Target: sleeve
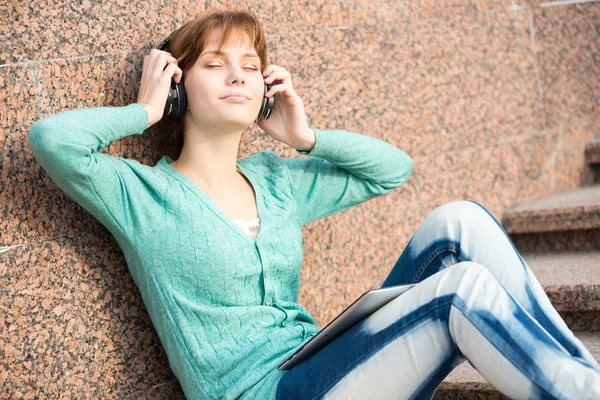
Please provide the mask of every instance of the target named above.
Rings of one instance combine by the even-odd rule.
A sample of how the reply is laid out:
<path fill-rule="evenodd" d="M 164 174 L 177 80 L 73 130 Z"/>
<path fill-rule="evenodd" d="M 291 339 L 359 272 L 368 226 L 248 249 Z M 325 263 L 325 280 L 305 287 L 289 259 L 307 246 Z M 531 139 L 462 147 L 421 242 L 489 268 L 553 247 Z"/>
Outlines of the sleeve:
<path fill-rule="evenodd" d="M 123 107 L 98 107 L 64 111 L 36 121 L 31 127 L 28 134 L 29 146 L 37 161 L 59 188 L 101 222 L 113 235 L 130 237 L 140 220 L 133 197 L 142 189 L 143 182 L 136 178 L 129 160 L 99 152 L 112 141 L 134 134 L 142 134 L 148 123 L 148 113 L 140 104 L 134 103 Z"/>
<path fill-rule="evenodd" d="M 300 226 L 321 218 L 335 214 L 373 198 L 389 193 L 407 181 L 413 169 L 413 159 L 398 148 L 380 139 L 357 133 L 343 130 L 322 130 L 311 127 L 315 132 L 316 140 L 314 148 L 309 151 L 296 150 L 309 158 L 280 158 L 281 162 L 288 167 L 292 194 L 297 205 L 297 215 Z"/>

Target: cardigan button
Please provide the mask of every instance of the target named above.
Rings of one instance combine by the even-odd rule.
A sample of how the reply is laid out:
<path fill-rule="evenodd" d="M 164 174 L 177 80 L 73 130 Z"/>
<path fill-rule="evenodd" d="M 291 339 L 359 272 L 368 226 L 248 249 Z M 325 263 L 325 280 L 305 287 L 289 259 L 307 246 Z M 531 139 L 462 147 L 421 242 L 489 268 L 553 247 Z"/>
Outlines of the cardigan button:
<path fill-rule="evenodd" d="M 267 305 L 271 305 L 272 304 L 272 300 L 270 297 L 266 299 L 266 303 Z"/>

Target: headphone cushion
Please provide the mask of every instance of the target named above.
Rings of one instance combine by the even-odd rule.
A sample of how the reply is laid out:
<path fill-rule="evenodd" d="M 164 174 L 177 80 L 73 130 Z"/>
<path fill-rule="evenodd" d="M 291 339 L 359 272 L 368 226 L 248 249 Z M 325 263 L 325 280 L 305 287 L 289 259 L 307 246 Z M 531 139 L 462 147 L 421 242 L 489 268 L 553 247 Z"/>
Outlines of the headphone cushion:
<path fill-rule="evenodd" d="M 187 100 L 187 96 L 183 82 L 183 80 L 182 80 L 178 83 L 176 83 L 176 89 L 178 96 L 178 100 L 179 98 L 178 104 L 176 108 L 177 114 L 174 116 L 178 117 L 182 117 L 184 115 L 188 108 Z"/>

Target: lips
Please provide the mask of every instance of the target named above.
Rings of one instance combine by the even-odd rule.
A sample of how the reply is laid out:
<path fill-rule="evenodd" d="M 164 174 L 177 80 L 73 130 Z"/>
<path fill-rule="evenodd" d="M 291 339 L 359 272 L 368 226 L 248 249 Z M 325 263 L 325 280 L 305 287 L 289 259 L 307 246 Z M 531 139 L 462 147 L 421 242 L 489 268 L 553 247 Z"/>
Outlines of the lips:
<path fill-rule="evenodd" d="M 244 99 L 249 100 L 249 97 L 246 95 L 242 93 L 231 93 L 221 98 L 224 99 L 230 98 L 233 99 L 240 99 L 240 100 Z"/>

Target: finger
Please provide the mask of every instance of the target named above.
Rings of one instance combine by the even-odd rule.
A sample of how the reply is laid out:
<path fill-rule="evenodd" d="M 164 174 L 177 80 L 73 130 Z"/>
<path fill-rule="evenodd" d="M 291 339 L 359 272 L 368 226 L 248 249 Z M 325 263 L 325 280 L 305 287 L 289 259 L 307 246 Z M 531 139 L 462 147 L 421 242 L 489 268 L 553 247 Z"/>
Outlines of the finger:
<path fill-rule="evenodd" d="M 290 75 L 288 71 L 281 71 L 277 72 L 274 72 L 269 75 L 265 80 L 266 83 L 270 83 L 277 79 L 280 80 L 286 80 L 286 78 L 290 78 L 291 79 Z"/>
<path fill-rule="evenodd" d="M 156 65 L 160 65 L 162 68 L 162 70 L 166 69 L 168 63 L 173 63 L 177 64 L 177 60 L 175 57 L 162 53 L 164 54 L 159 54 L 156 60 Z"/>
<path fill-rule="evenodd" d="M 166 67 L 166 63 L 173 62 L 177 63 L 177 59 L 175 58 L 167 52 L 158 50 L 153 48 L 149 56 L 149 62 L 148 69 L 158 75 L 162 73 Z M 156 71 L 160 65 L 160 71 Z"/>
<path fill-rule="evenodd" d="M 182 78 L 183 72 L 181 68 L 177 67 L 173 77 L 174 78 L 176 83 L 178 83 L 180 82 Z"/>
<path fill-rule="evenodd" d="M 286 68 L 271 64 L 270 63 L 263 73 L 263 74 L 265 77 L 269 75 L 271 72 L 275 71 L 286 70 L 284 69 Z"/>
<path fill-rule="evenodd" d="M 291 84 L 287 83 L 281 83 L 283 84 L 273 85 L 264 96 L 269 97 L 276 95 L 274 94 L 281 92 L 282 94 L 295 95 L 295 92 Z"/>
<path fill-rule="evenodd" d="M 148 56 L 149 60 L 149 67 L 152 67 L 149 69 L 153 70 L 155 68 L 153 68 L 157 59 L 158 59 L 159 55 L 164 54 L 165 54 L 169 53 L 155 48 L 153 50 L 152 48 Z"/>
<path fill-rule="evenodd" d="M 162 64 L 159 64 L 163 66 L 162 70 L 164 71 L 170 64 L 175 64 L 173 65 L 177 66 L 177 59 L 176 59 L 173 57 L 167 57 L 165 61 L 163 62 L 166 62 L 166 65 L 161 63 Z"/>
<path fill-rule="evenodd" d="M 149 59 L 149 55 L 147 55 L 144 57 L 143 64 L 142 75 L 147 75 L 147 71 L 149 62 L 148 59 Z"/>
<path fill-rule="evenodd" d="M 153 53 L 155 56 L 159 54 L 166 54 L 171 55 L 171 53 L 167 51 L 163 50 L 160 50 L 156 48 L 155 48 L 150 51 L 151 56 Z"/>
<path fill-rule="evenodd" d="M 169 63 L 167 67 L 166 67 L 164 71 L 164 75 L 168 77 L 170 81 L 171 77 L 175 80 L 176 84 L 177 82 L 178 84 L 181 79 L 182 75 L 182 70 L 174 63 Z"/>

